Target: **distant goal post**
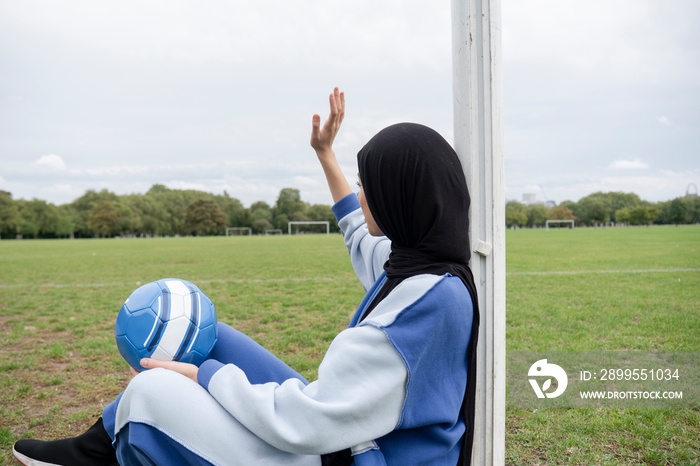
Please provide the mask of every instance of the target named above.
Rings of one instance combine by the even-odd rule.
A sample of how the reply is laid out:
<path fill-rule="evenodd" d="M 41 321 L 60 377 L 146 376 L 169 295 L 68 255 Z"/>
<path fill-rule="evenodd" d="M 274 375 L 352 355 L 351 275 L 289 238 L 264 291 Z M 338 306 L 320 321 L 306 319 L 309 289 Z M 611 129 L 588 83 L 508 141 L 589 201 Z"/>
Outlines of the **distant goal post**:
<path fill-rule="evenodd" d="M 252 235 L 252 229 L 249 227 L 227 227 L 226 230 L 226 236 L 241 236 L 245 234 L 248 236 Z"/>
<path fill-rule="evenodd" d="M 550 229 L 550 224 L 554 224 L 558 225 L 565 224 L 571 225 L 567 228 L 572 229 L 576 228 L 575 227 L 575 221 L 572 219 L 562 219 L 560 220 L 546 220 L 546 229 Z M 556 227 L 559 228 L 559 226 Z"/>
<path fill-rule="evenodd" d="M 326 229 L 326 234 L 330 234 L 330 222 L 326 221 L 288 221 L 288 234 L 291 235 L 292 233 L 292 225 L 325 225 Z M 297 232 L 299 230 L 297 227 Z"/>

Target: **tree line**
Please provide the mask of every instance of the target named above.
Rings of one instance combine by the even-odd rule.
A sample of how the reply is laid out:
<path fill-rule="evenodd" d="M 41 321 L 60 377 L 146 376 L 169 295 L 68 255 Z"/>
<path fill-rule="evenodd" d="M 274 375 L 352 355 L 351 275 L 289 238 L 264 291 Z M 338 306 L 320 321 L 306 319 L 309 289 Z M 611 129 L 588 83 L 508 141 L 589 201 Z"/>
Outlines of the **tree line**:
<path fill-rule="evenodd" d="M 0 235 L 3 239 L 16 238 L 44 238 L 140 236 L 211 235 L 224 234 L 226 227 L 249 227 L 254 234 L 262 234 L 270 230 L 288 231 L 288 221 L 328 221 L 332 232 L 340 231 L 329 205 L 311 205 L 301 200 L 299 189 L 282 188 L 274 206 L 260 200 L 247 208 L 237 199 L 226 194 L 217 195 L 201 191 L 170 189 L 161 184 L 155 184 L 144 194 L 117 195 L 107 190 L 98 191 L 90 190 L 71 203 L 57 206 L 42 200 L 14 200 L 9 192 L 0 190 Z M 581 199 L 577 202 L 567 201 L 549 209 L 539 204 L 525 204 L 509 200 L 506 205 L 506 227 L 530 227 L 543 226 L 548 219 L 573 219 L 579 225 L 616 224 L 635 225 L 700 223 L 700 197 L 683 197 L 656 203 L 641 200 L 636 194 L 617 192 L 597 192 Z M 315 227 L 303 227 L 311 231 Z"/>
<path fill-rule="evenodd" d="M 700 223 L 700 197 L 694 196 L 679 197 L 672 200 L 653 203 L 642 200 L 635 193 L 611 192 L 596 192 L 585 197 L 576 202 L 567 200 L 554 207 L 549 208 L 539 204 L 525 204 L 515 201 L 508 201 L 506 205 L 506 227 L 535 227 L 545 225 L 546 220 L 566 220 L 573 219 L 577 225 L 586 225 L 590 226 L 610 223 L 626 225 L 677 224 L 691 224 Z"/>
<path fill-rule="evenodd" d="M 331 231 L 340 231 L 329 205 L 311 205 L 301 200 L 299 189 L 282 188 L 274 206 L 260 200 L 247 208 L 237 199 L 226 194 L 218 195 L 196 190 L 182 190 L 170 189 L 161 184 L 155 184 L 144 194 L 117 195 L 107 190 L 98 191 L 90 190 L 71 203 L 57 206 L 42 200 L 14 200 L 9 192 L 0 190 L 0 236 L 4 239 L 20 237 L 25 238 L 78 238 L 129 236 L 217 235 L 225 233 L 226 227 L 249 227 L 255 235 L 271 230 L 281 230 L 286 234 L 289 221 L 329 221 Z M 313 226 L 303 228 L 311 230 Z"/>

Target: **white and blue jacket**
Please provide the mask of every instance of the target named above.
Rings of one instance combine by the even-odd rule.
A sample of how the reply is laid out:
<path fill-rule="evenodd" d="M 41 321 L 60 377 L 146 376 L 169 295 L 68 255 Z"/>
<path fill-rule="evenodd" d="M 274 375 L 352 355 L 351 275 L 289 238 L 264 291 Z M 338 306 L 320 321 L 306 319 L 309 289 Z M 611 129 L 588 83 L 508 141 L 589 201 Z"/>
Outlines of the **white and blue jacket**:
<path fill-rule="evenodd" d="M 358 321 L 386 279 L 382 267 L 390 252 L 390 240 L 369 236 L 356 195 L 349 195 L 333 206 L 356 272 L 367 292 L 348 327 L 334 339 L 319 367 L 317 380 L 307 384 L 295 378 L 280 383 L 251 384 L 238 366 L 208 361 L 201 366 L 198 378 L 201 385 L 230 413 L 248 429 L 267 443 L 281 450 L 305 455 L 329 453 L 354 446 L 355 464 L 419 465 L 456 465 L 465 428 L 460 412 L 467 380 L 467 350 L 472 322 L 472 302 L 468 291 L 459 278 L 449 275 L 419 275 L 406 279 L 378 304 L 362 322 Z"/>

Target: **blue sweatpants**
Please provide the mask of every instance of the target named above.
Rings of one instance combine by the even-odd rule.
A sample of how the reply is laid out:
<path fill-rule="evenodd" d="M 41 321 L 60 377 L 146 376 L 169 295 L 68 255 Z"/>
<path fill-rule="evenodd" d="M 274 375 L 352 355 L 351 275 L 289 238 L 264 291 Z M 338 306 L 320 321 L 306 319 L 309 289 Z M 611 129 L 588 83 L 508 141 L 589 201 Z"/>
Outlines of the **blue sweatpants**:
<path fill-rule="evenodd" d="M 281 452 L 263 442 L 232 419 L 204 389 L 194 382 L 171 371 L 155 369 L 140 374 L 133 379 L 126 391 L 119 395 L 116 400 L 105 407 L 103 413 L 104 426 L 113 441 L 120 464 L 135 465 L 182 465 L 243 464 L 255 457 L 255 464 L 267 464 L 284 463 L 304 465 L 320 465 L 320 457 L 296 455 Z M 282 382 L 290 378 L 297 378 L 307 383 L 305 379 L 278 358 L 244 334 L 223 323 L 218 324 L 218 340 L 209 357 L 225 364 L 233 363 L 243 370 L 251 383 Z M 120 427 L 115 436 L 117 413 L 123 400 L 131 405 L 127 407 L 122 406 L 122 418 L 126 408 L 138 414 Z M 219 443 L 222 449 L 211 448 L 213 436 L 222 435 L 226 431 L 232 438 L 224 437 Z M 211 413 L 211 426 L 206 422 L 202 423 L 202 413 Z M 199 420 L 199 425 L 194 421 L 190 432 L 187 424 L 192 419 Z M 182 413 L 179 418 L 172 413 Z M 250 453 L 240 450 L 250 448 Z"/>

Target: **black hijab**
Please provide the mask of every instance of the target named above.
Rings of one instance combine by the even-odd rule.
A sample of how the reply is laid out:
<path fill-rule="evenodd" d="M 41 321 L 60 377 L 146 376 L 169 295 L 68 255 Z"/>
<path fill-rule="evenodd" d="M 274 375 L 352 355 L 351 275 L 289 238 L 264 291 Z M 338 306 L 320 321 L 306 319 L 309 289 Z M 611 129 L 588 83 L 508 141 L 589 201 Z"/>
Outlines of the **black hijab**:
<path fill-rule="evenodd" d="M 390 256 L 384 267 L 388 279 L 369 307 L 367 314 L 405 278 L 426 273 L 440 275 L 447 273 L 460 278 L 469 291 L 472 299 L 474 312 L 468 354 L 468 380 L 462 409 L 466 426 L 466 430 L 459 461 L 460 466 L 470 464 L 473 438 L 476 371 L 476 350 L 479 321 L 478 301 L 476 289 L 470 267 L 469 215 L 470 198 L 462 168 L 457 155 L 450 145 L 435 131 L 419 124 L 401 123 L 384 129 L 371 139 L 358 153 L 359 176 L 371 214 L 381 231 L 392 241 Z"/>

